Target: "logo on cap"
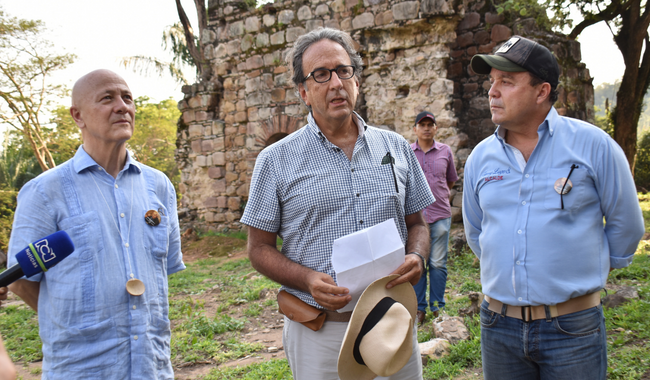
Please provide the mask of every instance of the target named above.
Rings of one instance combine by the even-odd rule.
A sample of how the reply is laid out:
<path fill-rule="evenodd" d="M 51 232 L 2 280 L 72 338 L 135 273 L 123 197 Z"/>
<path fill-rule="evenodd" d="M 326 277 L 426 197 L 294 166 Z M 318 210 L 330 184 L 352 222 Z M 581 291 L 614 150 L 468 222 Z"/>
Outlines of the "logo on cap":
<path fill-rule="evenodd" d="M 519 37 L 513 37 L 510 39 L 501 46 L 496 52 L 497 53 L 505 53 L 517 43 L 520 39 Z"/>

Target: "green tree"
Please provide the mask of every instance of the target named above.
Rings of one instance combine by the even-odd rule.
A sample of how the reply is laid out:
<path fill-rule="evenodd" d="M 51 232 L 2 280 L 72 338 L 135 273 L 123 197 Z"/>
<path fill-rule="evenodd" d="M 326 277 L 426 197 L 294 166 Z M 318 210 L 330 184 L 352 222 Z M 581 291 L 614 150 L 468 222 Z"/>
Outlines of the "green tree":
<path fill-rule="evenodd" d="M 52 116 L 50 120 L 50 127 L 44 127 L 44 133 L 47 144 L 56 163 L 60 164 L 72 158 L 81 144 L 81 135 L 79 129 L 71 115 L 67 106 L 60 105 L 52 111 Z"/>
<path fill-rule="evenodd" d="M 45 28 L 41 21 L 19 19 L 7 16 L 4 11 L 0 10 L 0 121 L 9 125 L 24 136 L 35 156 L 39 165 L 43 171 L 57 165 L 47 145 L 43 127 L 40 121 L 42 114 L 50 108 L 58 97 L 65 95 L 66 89 L 62 86 L 48 83 L 48 78 L 52 72 L 64 68 L 74 61 L 75 56 L 70 54 L 59 55 L 52 51 L 52 44 L 44 38 Z"/>
<path fill-rule="evenodd" d="M 143 96 L 135 100 L 136 107 L 135 130 L 133 136 L 127 143 L 128 147 L 133 153 L 138 161 L 162 171 L 172 180 L 179 175 L 174 156 L 174 151 L 176 147 L 176 141 L 177 121 L 180 116 L 176 101 L 170 98 L 157 103 L 151 103 L 149 97 Z"/>

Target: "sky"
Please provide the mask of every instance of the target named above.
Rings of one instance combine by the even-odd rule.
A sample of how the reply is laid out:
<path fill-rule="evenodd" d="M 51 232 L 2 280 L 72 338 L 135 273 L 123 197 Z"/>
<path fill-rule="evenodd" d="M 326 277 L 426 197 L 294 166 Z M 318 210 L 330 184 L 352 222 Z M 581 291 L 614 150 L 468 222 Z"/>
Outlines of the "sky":
<path fill-rule="evenodd" d="M 55 51 L 77 54 L 75 63 L 55 74 L 52 79 L 53 83 L 64 84 L 71 88 L 75 80 L 94 69 L 105 68 L 115 71 L 125 79 L 136 97 L 146 95 L 156 102 L 172 97 L 177 100 L 182 99 L 181 87 L 168 76 L 160 77 L 154 74 L 147 77 L 120 66 L 121 57 L 140 55 L 157 57 L 169 61 L 172 57 L 164 51 L 161 45 L 162 33 L 165 27 L 179 21 L 174 0 L 110 0 L 106 1 L 84 0 L 0 0 L 0 6 L 11 16 L 27 19 L 41 19 L 49 31 L 44 36 L 53 43 Z M 604 82 L 611 83 L 622 76 L 624 66 L 621 54 L 616 47 L 611 34 L 604 23 L 600 23 L 586 29 L 579 38 L 582 48 L 582 57 L 594 79 L 594 86 Z M 197 31 L 196 12 L 192 0 L 181 0 L 193 26 Z M 193 79 L 193 73 L 189 72 L 188 79 Z M 69 104 L 69 98 L 62 103 Z"/>

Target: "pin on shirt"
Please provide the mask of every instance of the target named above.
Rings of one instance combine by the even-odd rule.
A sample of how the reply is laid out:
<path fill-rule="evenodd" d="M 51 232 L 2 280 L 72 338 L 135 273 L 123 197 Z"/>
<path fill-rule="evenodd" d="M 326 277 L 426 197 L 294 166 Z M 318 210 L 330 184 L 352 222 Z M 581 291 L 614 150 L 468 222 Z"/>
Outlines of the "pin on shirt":
<path fill-rule="evenodd" d="M 557 193 L 563 195 L 564 195 L 570 192 L 573 186 L 571 180 L 565 177 L 564 177 L 557 179 L 554 184 L 554 188 Z"/>
<path fill-rule="evenodd" d="M 151 226 L 157 226 L 159 225 L 161 220 L 160 215 L 157 210 L 151 210 L 147 211 L 144 218 L 146 223 Z"/>

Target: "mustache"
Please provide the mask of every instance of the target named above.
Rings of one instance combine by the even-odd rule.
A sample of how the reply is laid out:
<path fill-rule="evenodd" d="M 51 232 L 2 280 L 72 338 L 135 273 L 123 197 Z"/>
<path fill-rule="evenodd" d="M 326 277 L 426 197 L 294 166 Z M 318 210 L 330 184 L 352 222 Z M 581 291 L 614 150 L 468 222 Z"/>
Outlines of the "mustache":
<path fill-rule="evenodd" d="M 336 92 L 331 95 L 328 94 L 327 101 L 328 99 L 328 102 L 336 98 L 341 98 L 345 100 L 349 99 L 348 98 L 348 96 L 347 92 L 344 91 L 346 90 L 336 90 Z"/>

